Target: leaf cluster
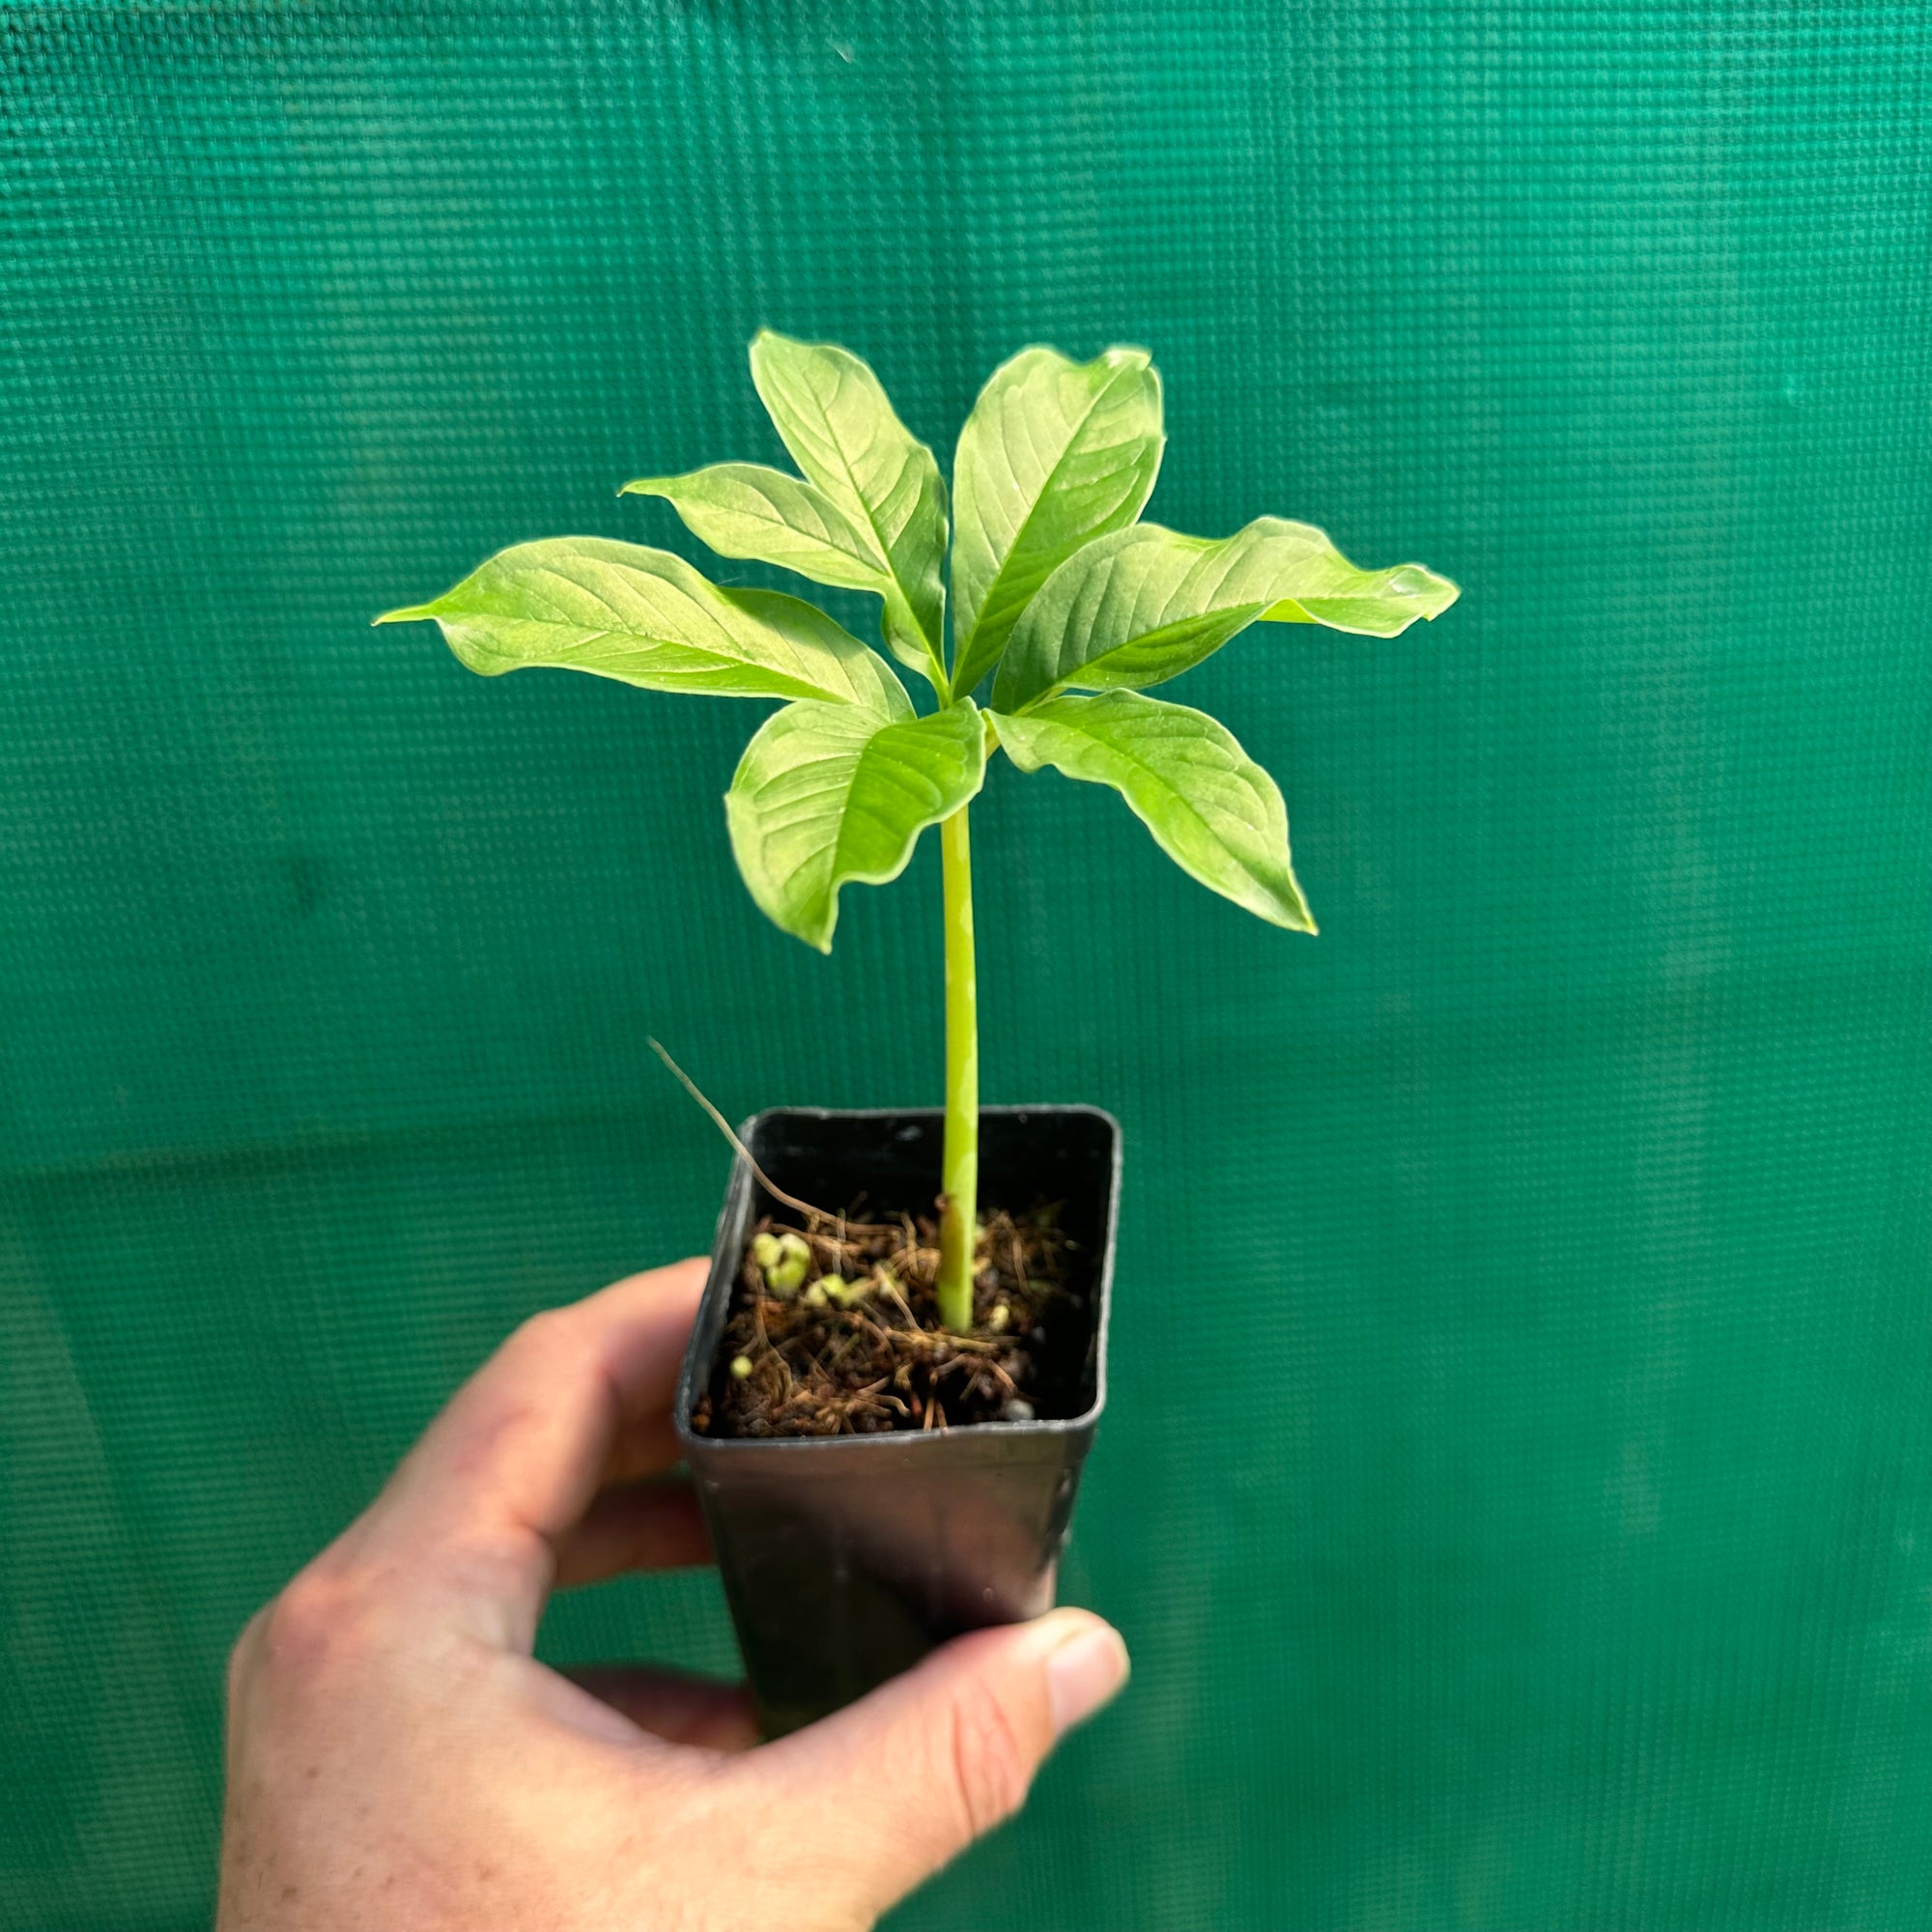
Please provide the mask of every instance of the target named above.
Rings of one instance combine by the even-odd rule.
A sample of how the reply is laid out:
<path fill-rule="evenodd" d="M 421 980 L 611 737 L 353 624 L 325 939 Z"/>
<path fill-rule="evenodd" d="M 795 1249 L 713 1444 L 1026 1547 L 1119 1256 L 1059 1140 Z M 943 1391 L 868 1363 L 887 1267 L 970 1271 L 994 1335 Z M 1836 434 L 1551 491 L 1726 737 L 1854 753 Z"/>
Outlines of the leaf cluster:
<path fill-rule="evenodd" d="M 829 952 L 843 884 L 889 882 L 906 867 L 920 833 L 974 798 L 995 748 L 1028 773 L 1046 767 L 1116 789 L 1170 857 L 1203 884 L 1276 925 L 1315 930 L 1292 866 L 1285 808 L 1277 785 L 1212 717 L 1144 693 L 1188 670 L 1253 623 L 1309 623 L 1386 639 L 1449 607 L 1457 586 L 1417 564 L 1362 571 L 1313 526 L 1264 516 L 1224 540 L 1200 539 L 1140 522 L 1164 450 L 1161 384 L 1146 351 L 1115 347 L 1084 365 L 1042 346 L 1024 349 L 991 376 L 960 434 L 950 493 L 932 452 L 906 430 L 868 365 L 844 350 L 762 331 L 750 348 L 753 380 L 799 473 L 736 462 L 624 486 L 669 502 L 692 532 L 724 557 L 781 565 L 816 583 L 878 595 L 886 650 L 929 685 L 934 707 L 920 713 L 891 663 L 807 601 L 772 592 L 720 586 L 670 553 L 604 539 L 558 538 L 511 546 L 434 602 L 388 612 L 380 622 L 435 618 L 459 660 L 486 676 L 533 666 L 572 668 L 648 689 L 783 700 L 747 745 L 725 800 L 732 852 L 753 898 L 786 932 Z M 990 676 L 990 706 L 974 698 Z"/>

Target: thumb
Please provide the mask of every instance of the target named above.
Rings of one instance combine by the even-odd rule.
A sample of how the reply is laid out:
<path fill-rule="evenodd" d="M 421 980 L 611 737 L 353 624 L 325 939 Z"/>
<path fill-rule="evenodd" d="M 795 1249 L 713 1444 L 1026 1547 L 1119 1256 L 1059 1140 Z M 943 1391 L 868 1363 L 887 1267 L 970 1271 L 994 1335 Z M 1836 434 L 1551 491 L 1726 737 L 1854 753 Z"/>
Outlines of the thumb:
<path fill-rule="evenodd" d="M 980 1631 L 957 1638 L 857 1703 L 753 1754 L 786 1793 L 784 1814 L 814 1844 L 840 1843 L 868 1913 L 882 1911 L 1019 1808 L 1037 1771 L 1060 1736 L 1104 1705 L 1125 1683 L 1129 1662 L 1123 1641 L 1110 1626 L 1087 1611 L 1066 1608 L 1023 1624 Z M 891 1798 L 889 1826 L 878 1811 L 882 1795 Z M 863 1827 L 874 1819 L 884 1828 L 868 1835 Z"/>

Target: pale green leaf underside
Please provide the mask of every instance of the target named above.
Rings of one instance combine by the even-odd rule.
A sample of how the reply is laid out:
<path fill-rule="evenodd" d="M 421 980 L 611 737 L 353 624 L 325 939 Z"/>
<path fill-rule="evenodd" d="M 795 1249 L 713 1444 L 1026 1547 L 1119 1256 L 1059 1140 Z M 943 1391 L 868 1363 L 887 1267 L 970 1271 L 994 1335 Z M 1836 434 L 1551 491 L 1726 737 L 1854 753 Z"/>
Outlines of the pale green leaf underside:
<path fill-rule="evenodd" d="M 801 600 L 767 591 L 720 588 L 671 554 L 604 539 L 560 538 L 517 545 L 498 553 L 447 593 L 430 603 L 388 612 L 377 622 L 435 619 L 457 658 L 484 676 L 533 667 L 570 668 L 653 690 L 742 696 L 818 699 L 888 718 L 909 716 L 910 700 L 886 663 L 824 613 Z"/>
<path fill-rule="evenodd" d="M 845 706 L 801 702 L 788 705 L 767 721 L 748 745 L 724 802 L 732 848 L 742 876 L 755 902 L 781 928 L 829 952 L 842 884 L 890 882 L 905 868 L 921 830 L 967 805 L 980 787 L 985 763 L 982 718 L 968 701 L 924 717 L 885 723 Z"/>
<path fill-rule="evenodd" d="M 1224 540 L 1193 538 L 1149 524 L 1122 530 L 1087 546 L 1057 570 L 1021 617 L 1001 666 L 993 696 L 1001 710 L 1016 709 L 1067 687 L 1136 689 L 1163 681 L 1190 668 L 1253 621 L 1310 622 L 1363 635 L 1393 638 L 1418 618 L 1433 618 L 1456 600 L 1457 585 L 1416 564 L 1365 572 L 1348 561 L 1319 528 L 1265 516 Z"/>
<path fill-rule="evenodd" d="M 1080 365 L 1052 350 L 1036 346 L 1008 360 L 986 383 L 960 436 L 953 473 L 956 528 L 952 563 L 955 640 L 953 688 L 968 693 L 997 662 L 1021 613 L 1054 569 L 1093 538 L 1133 524 L 1153 487 L 1163 448 L 1160 383 L 1145 350 L 1114 347 L 1091 363 Z"/>
<path fill-rule="evenodd" d="M 901 424 L 874 373 L 861 359 L 837 346 L 802 343 L 765 329 L 751 344 L 753 381 L 785 445 L 804 473 L 855 529 L 865 534 L 886 567 L 885 627 L 888 642 L 902 660 L 943 682 L 944 594 L 941 574 L 948 531 L 946 489 L 932 453 Z"/>
<path fill-rule="evenodd" d="M 1277 785 L 1221 724 L 1201 712 L 1124 691 L 1094 696 L 1063 695 L 1047 699 L 1020 716 L 991 714 L 993 728 L 1017 766 L 1030 773 L 1049 764 L 1072 779 L 1108 784 L 1118 790 L 1170 857 L 1202 884 L 1276 925 L 1313 933 L 1316 928 L 1293 871 L 1285 808 Z"/>
<path fill-rule="evenodd" d="M 727 557 L 763 561 L 791 569 L 818 583 L 886 594 L 891 588 L 890 572 L 868 534 L 857 528 L 825 494 L 807 482 L 760 465 L 722 464 L 674 477 L 638 479 L 623 486 L 623 493 L 661 497 L 671 503 L 688 528 L 712 550 Z"/>

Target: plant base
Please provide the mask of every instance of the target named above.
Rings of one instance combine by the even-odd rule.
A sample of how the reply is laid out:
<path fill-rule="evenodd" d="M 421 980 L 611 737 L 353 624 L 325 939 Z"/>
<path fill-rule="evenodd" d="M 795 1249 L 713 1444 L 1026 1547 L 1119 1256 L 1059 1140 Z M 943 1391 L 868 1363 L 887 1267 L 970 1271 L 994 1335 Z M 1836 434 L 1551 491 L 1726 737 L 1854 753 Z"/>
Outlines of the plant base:
<path fill-rule="evenodd" d="M 941 1257 L 939 1219 L 906 1213 L 872 1221 L 862 1208 L 831 1221 L 820 1215 L 763 1216 L 752 1243 L 790 1234 L 810 1250 L 804 1283 L 786 1281 L 780 1294 L 752 1252 L 743 1259 L 730 1317 L 715 1352 L 709 1385 L 693 1409 L 694 1432 L 715 1438 L 871 1434 L 1075 1415 L 1086 1406 L 1091 1323 L 1087 1318 L 1089 1254 L 1059 1229 L 1057 1204 L 1043 1202 L 1017 1219 L 998 1209 L 979 1233 L 971 1330 L 955 1334 L 943 1323 L 937 1290 Z"/>

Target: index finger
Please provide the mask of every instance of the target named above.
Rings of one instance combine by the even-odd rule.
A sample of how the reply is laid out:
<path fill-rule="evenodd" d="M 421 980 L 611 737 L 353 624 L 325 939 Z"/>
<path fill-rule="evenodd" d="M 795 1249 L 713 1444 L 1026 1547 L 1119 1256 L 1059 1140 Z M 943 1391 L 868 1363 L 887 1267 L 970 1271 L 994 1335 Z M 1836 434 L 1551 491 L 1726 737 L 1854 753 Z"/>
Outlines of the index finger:
<path fill-rule="evenodd" d="M 628 1473 L 642 1474 L 676 1461 L 668 1416 L 681 1359 L 703 1286 L 707 1263 L 696 1258 L 625 1279 L 578 1303 L 547 1311 L 524 1322 L 448 1404 L 402 1463 L 360 1525 L 394 1573 L 453 1589 L 489 1641 L 528 1650 L 554 1573 L 556 1542 L 582 1515 L 603 1481 L 621 1437 L 640 1435 L 624 1458 Z"/>

